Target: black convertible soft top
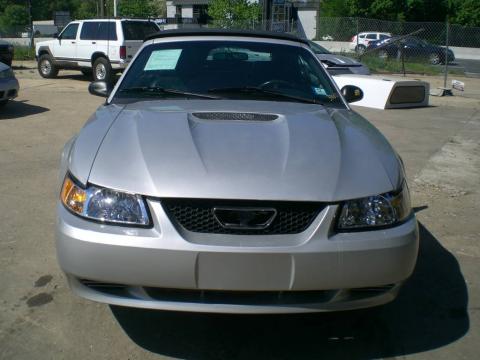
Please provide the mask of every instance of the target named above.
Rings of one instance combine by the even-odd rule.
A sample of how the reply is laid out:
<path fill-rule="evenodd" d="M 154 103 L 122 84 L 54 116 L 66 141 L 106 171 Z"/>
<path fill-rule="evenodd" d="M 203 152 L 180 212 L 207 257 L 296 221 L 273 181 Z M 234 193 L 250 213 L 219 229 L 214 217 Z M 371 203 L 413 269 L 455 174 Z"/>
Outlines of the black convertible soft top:
<path fill-rule="evenodd" d="M 302 39 L 292 34 L 276 32 L 263 31 L 241 30 L 212 29 L 204 28 L 198 28 L 196 29 L 189 29 L 167 30 L 162 31 L 148 37 L 144 41 L 160 38 L 182 36 L 233 36 L 250 37 L 274 39 L 293 41 L 308 44 L 307 39 Z"/>

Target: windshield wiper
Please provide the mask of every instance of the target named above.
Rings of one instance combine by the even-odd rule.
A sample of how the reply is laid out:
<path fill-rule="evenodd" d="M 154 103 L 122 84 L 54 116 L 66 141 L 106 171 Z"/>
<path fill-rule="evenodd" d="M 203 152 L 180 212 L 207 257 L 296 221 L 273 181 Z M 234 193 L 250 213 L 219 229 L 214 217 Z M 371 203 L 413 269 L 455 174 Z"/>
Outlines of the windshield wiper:
<path fill-rule="evenodd" d="M 260 87 L 253 87 L 247 86 L 245 87 L 233 87 L 217 88 L 213 88 L 208 90 L 209 93 L 235 93 L 254 94 L 267 95 L 274 98 L 281 98 L 290 100 L 294 100 L 298 102 L 308 103 L 313 104 L 319 104 L 324 105 L 323 103 L 313 98 L 310 99 L 282 93 L 263 89 Z"/>
<path fill-rule="evenodd" d="M 222 98 L 221 97 L 205 94 L 189 92 L 184 91 L 175 89 L 164 88 L 158 87 L 132 87 L 119 90 L 120 93 L 138 93 L 156 95 L 167 95 L 184 96 L 202 98 L 209 99 L 213 99 L 217 100 Z"/>

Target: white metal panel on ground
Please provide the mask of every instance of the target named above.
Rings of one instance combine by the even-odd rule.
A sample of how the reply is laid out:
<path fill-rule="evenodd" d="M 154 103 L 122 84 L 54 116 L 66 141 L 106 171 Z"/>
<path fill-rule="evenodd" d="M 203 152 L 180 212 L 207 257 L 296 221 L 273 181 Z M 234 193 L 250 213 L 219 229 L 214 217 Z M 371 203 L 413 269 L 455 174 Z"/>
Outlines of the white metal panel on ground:
<path fill-rule="evenodd" d="M 388 76 L 380 76 L 358 75 L 343 74 L 332 76 L 336 83 L 341 88 L 347 85 L 353 85 L 359 87 L 364 92 L 364 98 L 360 101 L 354 103 L 354 105 L 380 109 L 404 108 L 419 107 L 426 107 L 429 103 L 429 92 L 430 86 L 428 82 L 412 79 Z"/>

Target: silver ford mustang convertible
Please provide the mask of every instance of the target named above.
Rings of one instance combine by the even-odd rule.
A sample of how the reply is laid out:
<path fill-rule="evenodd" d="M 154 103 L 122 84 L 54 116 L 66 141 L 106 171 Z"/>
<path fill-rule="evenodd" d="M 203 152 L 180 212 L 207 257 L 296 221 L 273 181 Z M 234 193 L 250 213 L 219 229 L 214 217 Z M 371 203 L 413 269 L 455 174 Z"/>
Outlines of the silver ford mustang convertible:
<path fill-rule="evenodd" d="M 116 305 L 168 310 L 229 313 L 289 313 L 356 309 L 384 304 L 395 299 L 401 285 L 413 273 L 418 253 L 418 228 L 411 206 L 403 166 L 400 157 L 378 130 L 351 109 L 348 104 L 362 97 L 362 90 L 351 85 L 339 90 L 305 41 L 292 36 L 282 34 L 206 30 L 191 32 L 164 32 L 147 40 L 114 88 L 100 82 L 90 84 L 90 93 L 108 98 L 76 136 L 67 143 L 62 154 L 61 173 L 62 188 L 58 205 L 57 245 L 58 259 L 73 291 L 84 298 Z"/>

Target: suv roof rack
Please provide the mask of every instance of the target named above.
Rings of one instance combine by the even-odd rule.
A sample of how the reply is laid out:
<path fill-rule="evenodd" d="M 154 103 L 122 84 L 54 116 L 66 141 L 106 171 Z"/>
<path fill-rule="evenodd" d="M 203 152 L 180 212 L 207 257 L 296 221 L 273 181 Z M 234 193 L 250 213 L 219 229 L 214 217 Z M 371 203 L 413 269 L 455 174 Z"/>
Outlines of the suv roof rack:
<path fill-rule="evenodd" d="M 212 29 L 211 29 L 199 28 L 201 29 L 187 29 L 165 30 L 148 37 L 143 41 L 146 41 L 160 38 L 180 36 L 229 36 L 252 37 L 273 39 L 286 40 L 308 44 L 308 41 L 291 34 L 275 32 L 263 31 L 241 30 Z"/>

